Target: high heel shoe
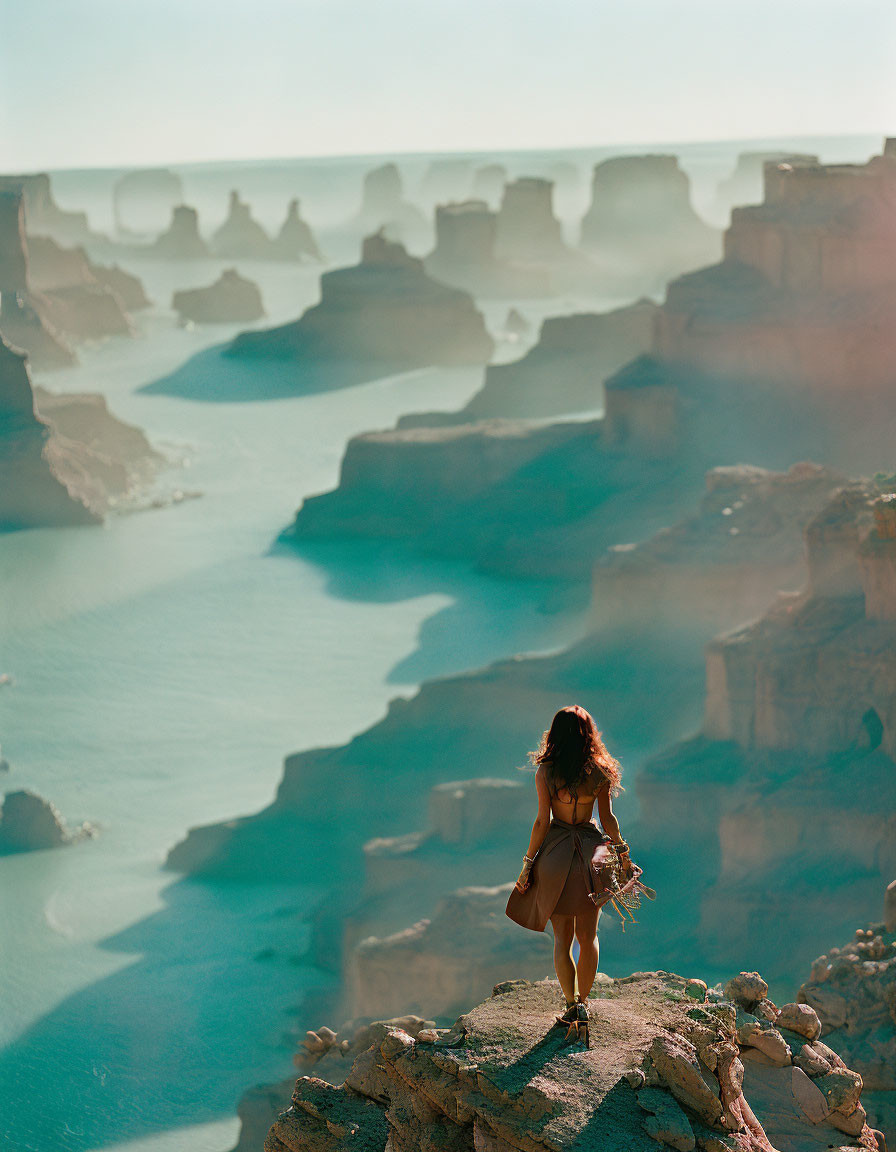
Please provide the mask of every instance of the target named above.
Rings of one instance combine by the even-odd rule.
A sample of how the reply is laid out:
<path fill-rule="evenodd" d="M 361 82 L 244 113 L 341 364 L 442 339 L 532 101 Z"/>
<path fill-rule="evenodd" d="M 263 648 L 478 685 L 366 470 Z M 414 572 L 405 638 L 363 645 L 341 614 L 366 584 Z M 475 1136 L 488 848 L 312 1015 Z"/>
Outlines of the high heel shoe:
<path fill-rule="evenodd" d="M 589 1020 L 587 1002 L 579 1000 L 573 1007 L 576 1013 L 570 1018 L 569 1027 L 565 1038 L 566 1042 L 571 1038 L 575 1040 L 582 1040 L 586 1048 L 590 1048 L 589 1027 Z"/>
<path fill-rule="evenodd" d="M 567 1002 L 566 1010 L 560 1015 L 555 1018 L 555 1025 L 569 1025 L 575 1020 L 577 1012 L 577 1001 Z"/>

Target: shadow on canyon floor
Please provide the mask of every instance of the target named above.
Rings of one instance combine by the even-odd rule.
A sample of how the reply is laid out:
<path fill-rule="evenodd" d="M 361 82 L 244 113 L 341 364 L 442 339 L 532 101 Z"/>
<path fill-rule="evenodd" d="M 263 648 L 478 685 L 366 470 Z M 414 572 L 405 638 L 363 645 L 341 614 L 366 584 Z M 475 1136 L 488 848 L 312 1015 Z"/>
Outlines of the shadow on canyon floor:
<path fill-rule="evenodd" d="M 297 361 L 228 355 L 228 344 L 222 343 L 198 352 L 169 374 L 143 385 L 137 392 L 153 395 L 167 395 L 200 402 L 229 403 L 274 400 L 339 390 L 412 370 L 408 366 L 345 361 L 310 359 L 304 365 Z"/>
<path fill-rule="evenodd" d="M 36 1148 L 78 1152 L 233 1115 L 240 1094 L 260 1077 L 283 1078 L 294 1044 L 285 1034 L 291 1021 L 283 1006 L 299 1004 L 308 988 L 326 985 L 330 978 L 305 965 L 299 917 L 311 893 L 298 888 L 212 884 L 180 880 L 164 890 L 165 907 L 101 943 L 109 951 L 135 954 L 131 963 L 65 999 L 0 1053 L 0 1082 L 7 1105 L 0 1120 L 0 1141 L 7 1152 L 32 1152 Z"/>

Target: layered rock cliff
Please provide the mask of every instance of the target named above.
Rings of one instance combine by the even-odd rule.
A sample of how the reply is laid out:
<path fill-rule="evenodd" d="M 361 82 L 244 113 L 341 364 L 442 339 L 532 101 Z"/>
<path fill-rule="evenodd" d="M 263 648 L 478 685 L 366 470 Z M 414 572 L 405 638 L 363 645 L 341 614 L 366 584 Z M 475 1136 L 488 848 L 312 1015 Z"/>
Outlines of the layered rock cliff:
<path fill-rule="evenodd" d="M 546 276 L 551 292 L 594 289 L 598 282 L 597 271 L 589 259 L 565 244 L 560 223 L 553 211 L 553 182 L 544 178 L 522 177 L 505 184 L 497 217 L 496 254 L 499 259 L 519 266 L 540 269 Z"/>
<path fill-rule="evenodd" d="M 834 400 L 840 396 L 847 417 L 858 392 L 870 409 L 873 396 L 891 393 L 896 307 L 896 219 L 891 208 L 896 196 L 896 154 L 886 153 L 862 165 L 779 164 L 765 168 L 765 198 L 763 204 L 735 209 L 726 235 L 723 263 L 691 274 L 671 284 L 658 324 L 655 351 L 659 356 L 718 375 L 779 380 L 782 386 L 801 384 Z"/>
<path fill-rule="evenodd" d="M 492 353 L 493 343 L 470 296 L 427 277 L 422 262 L 410 256 L 400 244 L 390 242 L 379 233 L 364 240 L 360 264 L 321 275 L 321 302 L 305 312 L 298 321 L 272 329 L 240 334 L 229 349 L 232 355 L 281 359 L 312 367 L 316 362 L 356 365 L 356 379 L 371 379 L 396 371 L 434 364 L 452 365 L 485 363 Z"/>
<path fill-rule="evenodd" d="M 581 224 L 581 244 L 598 266 L 604 279 L 632 291 L 661 291 L 670 278 L 718 259 L 721 249 L 721 235 L 697 216 L 690 201 L 690 182 L 674 155 L 647 155 L 610 158 L 598 164 L 593 171 L 591 204 Z"/>
<path fill-rule="evenodd" d="M 21 192 L 6 192 L 0 189 L 0 331 L 18 347 L 27 351 L 38 367 L 60 367 L 74 362 L 74 353 L 63 336 L 54 326 L 49 316 L 49 303 L 33 291 L 29 279 L 28 254 L 24 220 L 24 202 Z"/>
<path fill-rule="evenodd" d="M 764 188 L 764 172 L 766 164 L 815 165 L 819 164 L 819 157 L 813 154 L 773 151 L 746 151 L 738 155 L 735 167 L 729 176 L 719 182 L 715 198 L 715 211 L 727 227 L 730 220 L 730 210 L 736 206 L 754 204 L 762 200 Z"/>
<path fill-rule="evenodd" d="M 240 276 L 235 268 L 223 270 L 217 282 L 206 287 L 179 291 L 173 294 L 172 307 L 179 315 L 181 322 L 207 323 L 234 323 L 255 321 L 265 315 L 260 289 L 254 282 Z"/>
<path fill-rule="evenodd" d="M 80 394 L 56 395 L 41 389 L 33 392 L 25 357 L 0 339 L 0 530 L 50 525 L 96 523 L 110 507 L 132 495 L 136 487 L 149 479 L 163 462 L 140 431 L 111 417 L 101 396 Z"/>
<path fill-rule="evenodd" d="M 803 461 L 782 473 L 745 465 L 716 468 L 707 473 L 705 491 L 697 511 L 641 542 L 613 544 L 595 563 L 592 585 L 592 627 L 613 625 L 643 628 L 659 618 L 680 620 L 681 627 L 714 625 L 718 628 L 754 618 L 766 609 L 780 590 L 798 588 L 804 583 L 806 574 L 803 533 L 806 525 L 847 479 L 839 472 Z"/>
<path fill-rule="evenodd" d="M 49 236 L 64 244 L 83 244 L 99 238 L 90 230 L 86 213 L 61 209 L 54 199 L 49 175 L 41 173 L 18 175 L 0 175 L 0 192 L 24 197 L 25 225 L 28 234 Z"/>
<path fill-rule="evenodd" d="M 872 1151 L 884 1149 L 884 1142 L 865 1121 L 861 1078 L 816 1038 L 818 1020 L 795 1004 L 778 1009 L 766 998 L 767 987 L 756 973 L 743 973 L 721 990 L 664 971 L 639 973 L 600 984 L 600 998 L 592 1001 L 591 1049 L 564 1042 L 563 1031 L 552 1026 L 563 1001 L 555 981 L 506 980 L 495 987 L 492 998 L 460 1017 L 450 1031 L 419 1029 L 415 1038 L 400 1028 L 389 1029 L 357 1057 L 341 1088 L 309 1075 L 297 1081 L 291 1107 L 275 1121 L 265 1143 L 265 1152 L 314 1152 L 358 1147 L 395 1150 L 487 1149 L 496 1152 L 600 1148 L 647 1152 L 660 1146 L 705 1152 L 800 1152 L 836 1148 Z"/>
<path fill-rule="evenodd" d="M 650 348 L 656 307 L 650 301 L 642 300 L 631 305 L 605 313 L 550 317 L 543 322 L 537 343 L 520 361 L 488 366 L 483 387 L 458 414 L 469 420 L 500 416 L 542 417 L 604 408 L 603 381 L 629 361 Z"/>
<path fill-rule="evenodd" d="M 676 850 L 680 829 L 687 826 L 702 877 L 701 886 L 687 885 L 679 911 L 683 920 L 698 921 L 699 948 L 710 958 L 726 964 L 734 953 L 788 973 L 809 962 L 832 932 L 846 932 L 862 910 L 876 906 L 880 890 L 896 869 L 896 786 L 893 702 L 896 698 L 896 520 L 891 499 L 877 495 L 877 486 L 864 483 L 844 486 L 808 525 L 806 535 L 810 579 L 802 592 L 785 595 L 758 621 L 721 637 L 707 648 L 705 721 L 700 735 L 647 762 L 637 781 L 642 827 L 656 859 Z M 756 935 L 769 916 L 786 918 L 787 932 Z M 684 779 L 700 790 L 700 804 L 694 806 L 681 786 Z"/>

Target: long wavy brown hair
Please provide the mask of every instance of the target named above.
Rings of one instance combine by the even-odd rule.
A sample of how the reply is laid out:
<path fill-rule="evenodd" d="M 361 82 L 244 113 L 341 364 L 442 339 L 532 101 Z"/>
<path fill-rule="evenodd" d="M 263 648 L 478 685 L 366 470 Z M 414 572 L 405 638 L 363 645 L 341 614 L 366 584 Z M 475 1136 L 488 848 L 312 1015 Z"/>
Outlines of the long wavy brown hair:
<path fill-rule="evenodd" d="M 575 705 L 562 708 L 555 715 L 549 729 L 544 732 L 538 749 L 529 754 L 530 761 L 537 766 L 544 766 L 552 794 L 565 789 L 576 795 L 580 785 L 586 780 L 586 769 L 590 768 L 600 773 L 609 783 L 611 797 L 622 791 L 620 764 L 608 751 L 591 715 L 582 707 Z"/>

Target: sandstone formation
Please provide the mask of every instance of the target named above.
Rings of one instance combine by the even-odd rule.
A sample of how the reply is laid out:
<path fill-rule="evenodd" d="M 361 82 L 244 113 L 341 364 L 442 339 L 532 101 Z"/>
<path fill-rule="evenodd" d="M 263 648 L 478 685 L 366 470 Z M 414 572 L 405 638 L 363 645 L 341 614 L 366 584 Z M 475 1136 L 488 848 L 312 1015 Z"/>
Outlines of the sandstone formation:
<path fill-rule="evenodd" d="M 841 473 L 803 461 L 782 473 L 745 465 L 715 468 L 706 474 L 706 489 L 697 511 L 641 542 L 613 544 L 595 564 L 592 587 L 592 623 L 595 628 L 609 625 L 642 628 L 659 618 L 677 619 L 683 628 L 711 623 L 720 628 L 753 618 L 768 608 L 778 591 L 800 587 L 805 579 L 803 528 L 846 480 Z"/>
<path fill-rule="evenodd" d="M 342 1084 L 356 1059 L 385 1037 L 391 1031 L 398 1028 L 413 1038 L 434 1028 L 436 1022 L 411 1015 L 404 1015 L 392 1019 L 359 1024 L 350 1021 L 337 1032 L 325 1026 L 309 1032 L 292 1060 L 303 1075 L 313 1074 L 316 1080 L 336 1085 Z M 289 1108 L 295 1084 L 295 1076 L 278 1083 L 257 1085 L 244 1094 L 238 1105 L 238 1114 L 241 1124 L 239 1140 L 232 1152 L 258 1152 L 262 1148 L 269 1129 L 280 1113 Z"/>
<path fill-rule="evenodd" d="M 360 264 L 321 275 L 321 302 L 305 312 L 298 321 L 272 329 L 240 334 L 229 349 L 232 355 L 282 359 L 313 369 L 317 363 L 336 363 L 354 366 L 353 382 L 431 364 L 455 365 L 485 363 L 493 352 L 493 343 L 469 295 L 428 278 L 421 261 L 410 256 L 400 244 L 390 242 L 379 233 L 364 240 Z"/>
<path fill-rule="evenodd" d="M 499 259 L 496 254 L 498 218 L 482 199 L 439 205 L 436 209 L 436 247 L 425 259 L 426 271 L 436 279 L 482 296 L 514 297 L 547 295 L 551 292 L 549 270 L 539 265 L 515 263 Z"/>
<path fill-rule="evenodd" d="M 642 827 L 658 857 L 673 850 L 678 828 L 686 826 L 693 844 L 693 865 L 702 875 L 700 887 L 689 886 L 678 909 L 681 920 L 699 917 L 699 946 L 710 959 L 724 963 L 734 953 L 791 974 L 810 960 L 833 931 L 845 933 L 862 909 L 877 905 L 882 887 L 896 869 L 896 744 L 893 712 L 896 688 L 896 504 L 871 483 L 854 483 L 841 488 L 806 528 L 809 579 L 802 592 L 785 595 L 757 622 L 717 638 L 707 649 L 705 718 L 702 734 L 647 762 L 637 781 Z M 787 918 L 786 932 L 755 934 L 771 917 Z M 699 806 L 686 798 L 682 780 L 701 790 Z"/>
<path fill-rule="evenodd" d="M 409 248 L 415 248 L 427 241 L 430 229 L 421 212 L 403 199 L 402 178 L 395 163 L 388 163 L 368 172 L 364 177 L 361 206 L 357 224 L 365 235 L 382 229 L 389 239 L 400 242 Z"/>
<path fill-rule="evenodd" d="M 173 207 L 169 228 L 146 250 L 147 254 L 166 259 L 183 260 L 198 260 L 208 258 L 211 254 L 207 245 L 199 233 L 197 209 L 181 204 Z"/>
<path fill-rule="evenodd" d="M 56 329 L 73 341 L 98 340 L 111 336 L 132 334 L 132 325 L 123 299 L 107 282 L 101 270 L 94 269 L 83 248 L 65 249 L 51 238 L 33 236 L 28 239 L 27 250 L 30 286 L 39 294 L 42 312 Z M 143 292 L 137 278 L 129 277 L 129 282 L 122 285 L 132 298 Z"/>
<path fill-rule="evenodd" d="M 512 882 L 497 887 L 464 887 L 440 900 L 431 917 L 386 937 L 371 936 L 359 942 L 353 957 L 353 1001 L 355 1013 L 369 1016 L 388 1015 L 404 1009 L 436 1017 L 455 1016 L 465 1004 L 484 995 L 506 973 L 509 960 L 520 976 L 537 980 L 552 970 L 552 944 L 549 934 L 529 933 L 522 940 L 517 927 L 503 914 Z"/>
<path fill-rule="evenodd" d="M 505 186 L 509 179 L 507 169 L 501 164 L 494 163 L 484 165 L 476 169 L 473 175 L 473 181 L 470 193 L 471 198 L 485 201 L 491 207 L 497 207 L 502 197 Z"/>
<path fill-rule="evenodd" d="M 496 253 L 498 259 L 519 266 L 538 269 L 549 278 L 549 292 L 592 289 L 597 281 L 597 271 L 590 261 L 579 252 L 568 247 L 564 242 L 561 225 L 553 210 L 553 184 L 550 180 L 534 177 L 522 177 L 505 185 L 497 218 Z"/>
<path fill-rule="evenodd" d="M 151 235 L 161 231 L 170 218 L 174 208 L 184 202 L 184 192 L 181 178 L 169 169 L 158 168 L 136 170 L 125 173 L 116 183 L 112 191 L 113 213 L 116 230 L 120 236 Z"/>
<path fill-rule="evenodd" d="M 172 308 L 178 312 L 181 322 L 208 323 L 228 323 L 251 322 L 259 319 L 265 315 L 260 290 L 255 283 L 240 276 L 234 267 L 223 271 L 216 282 L 206 287 L 175 292 L 172 299 Z"/>
<path fill-rule="evenodd" d="M 335 1152 L 355 1148 L 432 1152 L 453 1148 L 508 1152 L 587 1148 L 649 1152 L 659 1146 L 706 1152 L 805 1152 L 833 1148 L 876 1151 L 884 1146 L 864 1120 L 860 1077 L 844 1066 L 823 1075 L 811 1075 L 792 1062 L 792 1048 L 784 1042 L 771 1058 L 753 1040 L 777 1032 L 771 1022 L 715 991 L 700 1005 L 689 996 L 689 985 L 699 983 L 662 971 L 642 972 L 601 984 L 602 998 L 593 1001 L 592 1048 L 565 1044 L 561 1030 L 551 1027 L 562 1001 L 556 981 L 506 980 L 495 987 L 492 998 L 460 1017 L 449 1031 L 421 1029 L 416 1038 L 399 1028 L 388 1031 L 357 1057 L 341 1088 L 309 1075 L 297 1081 L 291 1107 L 275 1121 L 265 1143 L 265 1152 Z"/>
<path fill-rule="evenodd" d="M 735 209 L 726 235 L 723 263 L 691 274 L 671 284 L 657 327 L 656 355 L 714 374 L 808 386 L 816 393 L 842 399 L 844 408 L 854 408 L 857 393 L 870 408 L 873 396 L 892 392 L 896 305 L 896 222 L 891 208 L 896 192 L 896 149 L 861 165 L 784 164 L 766 167 L 764 203 Z"/>
<path fill-rule="evenodd" d="M 864 929 L 857 929 L 852 940 L 842 947 L 833 947 L 814 961 L 809 978 L 800 988 L 796 998 L 800 1007 L 817 1015 L 826 1045 L 835 1050 L 863 1079 L 862 1101 L 872 1127 L 882 1130 L 890 1147 L 896 1145 L 896 981 L 896 925 L 877 922 Z M 827 1058 L 820 1052 L 822 1069 Z"/>
<path fill-rule="evenodd" d="M 672 277 L 717 260 L 721 249 L 719 233 L 700 220 L 691 205 L 689 180 L 673 155 L 615 156 L 596 165 L 593 175 L 591 204 L 582 221 L 581 245 L 598 265 L 604 281 L 632 291 L 660 291 Z"/>
<path fill-rule="evenodd" d="M 0 856 L 30 851 L 61 847 L 93 833 L 89 825 L 85 825 L 75 833 L 69 832 L 62 817 L 52 804 L 30 791 L 21 790 L 6 793 L 0 811 Z"/>
<path fill-rule="evenodd" d="M 299 512 L 294 535 L 382 534 L 413 538 L 422 549 L 470 559 L 482 567 L 512 575 L 582 579 L 605 546 L 632 538 L 625 519 L 637 523 L 640 539 L 685 511 L 708 469 L 740 460 L 781 471 L 806 458 L 851 474 L 890 460 L 896 427 L 896 393 L 892 387 L 896 324 L 888 315 L 896 296 L 894 232 L 884 205 L 896 183 L 896 148 L 863 166 L 786 168 L 773 171 L 766 205 L 737 211 L 726 239 L 726 260 L 673 282 L 656 316 L 651 354 L 634 359 L 605 382 L 604 420 L 579 427 L 577 435 L 544 436 L 545 451 L 516 471 L 486 467 L 474 492 L 458 470 L 453 481 L 444 465 L 447 437 L 464 453 L 473 441 L 493 455 L 499 443 L 510 469 L 518 450 L 513 439 L 531 436 L 525 427 L 447 432 L 434 426 L 456 425 L 454 414 L 405 416 L 398 431 L 381 435 L 382 452 L 347 450 L 364 467 L 345 470 L 343 488 Z M 385 480 L 413 457 L 428 503 L 384 509 Z M 443 486 L 435 492 L 427 482 L 428 462 L 419 425 L 431 425 L 432 474 Z"/>
<path fill-rule="evenodd" d="M 33 292 L 29 280 L 28 255 L 24 224 L 24 204 L 21 192 L 5 192 L 0 189 L 0 331 L 18 347 L 26 350 L 38 368 L 60 367 L 74 362 L 74 354 L 62 335 L 53 325 L 49 317 L 49 305 L 40 295 Z"/>
<path fill-rule="evenodd" d="M 133 495 L 135 488 L 153 476 L 163 459 L 151 449 L 141 431 L 113 418 L 108 412 L 103 396 L 78 394 L 55 395 L 42 389 L 33 392 L 24 356 L 0 341 L 0 530 L 42 526 L 98 522 L 109 508 Z"/>
<path fill-rule="evenodd" d="M 106 288 L 120 299 L 127 312 L 134 312 L 149 307 L 151 302 L 147 297 L 143 286 L 139 278 L 129 273 L 116 264 L 109 266 L 90 262 L 90 272 L 98 283 Z"/>
<path fill-rule="evenodd" d="M 541 417 L 603 408 L 603 382 L 626 363 L 650 348 L 656 306 L 642 299 L 631 305 L 607 313 L 549 317 L 542 324 L 537 344 L 520 360 L 487 368 L 483 387 L 459 413 L 468 420 L 490 417 Z"/>
<path fill-rule="evenodd" d="M 736 206 L 756 203 L 762 199 L 764 186 L 764 170 L 767 163 L 774 166 L 786 163 L 792 165 L 818 165 L 819 157 L 811 154 L 768 151 L 749 151 L 739 153 L 734 171 L 719 184 L 716 194 L 715 203 L 716 214 L 728 225 L 731 209 Z"/>
<path fill-rule="evenodd" d="M 0 193 L 22 196 L 24 201 L 25 227 L 29 235 L 49 235 L 62 244 L 82 244 L 97 238 L 90 230 L 86 213 L 60 209 L 53 197 L 49 176 L 45 174 L 28 174 L 24 175 L 0 175 Z"/>
<path fill-rule="evenodd" d="M 306 260 L 320 262 L 323 258 L 310 227 L 300 214 L 300 200 L 292 199 L 289 203 L 285 220 L 272 244 L 272 252 L 276 258 L 298 262 Z"/>
<path fill-rule="evenodd" d="M 240 200 L 238 191 L 234 190 L 230 194 L 228 214 L 224 222 L 214 233 L 211 240 L 212 253 L 217 257 L 227 259 L 251 259 L 264 260 L 272 257 L 272 241 L 261 225 L 252 218 L 250 204 Z"/>

